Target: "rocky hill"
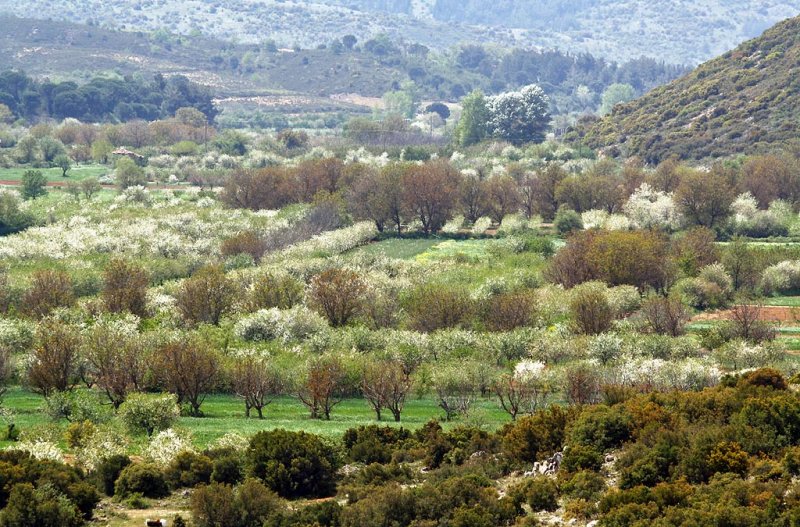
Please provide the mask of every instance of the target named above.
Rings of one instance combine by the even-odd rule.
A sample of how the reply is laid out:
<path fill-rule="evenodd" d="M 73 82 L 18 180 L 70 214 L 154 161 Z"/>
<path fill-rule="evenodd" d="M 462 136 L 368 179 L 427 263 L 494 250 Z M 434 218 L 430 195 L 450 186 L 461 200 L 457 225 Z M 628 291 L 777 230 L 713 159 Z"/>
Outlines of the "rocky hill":
<path fill-rule="evenodd" d="M 618 105 L 611 115 L 574 133 L 575 137 L 583 137 L 584 143 L 620 155 L 639 155 L 653 163 L 673 155 L 689 160 L 745 153 L 761 153 L 788 147 L 797 150 L 800 143 L 800 119 L 797 112 L 800 107 L 800 17 L 781 22 L 762 35 L 703 65 L 684 77 L 653 90 L 639 99 L 625 105 Z"/>

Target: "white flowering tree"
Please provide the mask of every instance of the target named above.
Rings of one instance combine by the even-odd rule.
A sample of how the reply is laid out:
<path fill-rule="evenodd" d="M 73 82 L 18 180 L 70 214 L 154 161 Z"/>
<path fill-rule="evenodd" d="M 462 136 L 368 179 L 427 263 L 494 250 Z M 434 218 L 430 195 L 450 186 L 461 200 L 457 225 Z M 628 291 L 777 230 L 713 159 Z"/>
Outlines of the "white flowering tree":
<path fill-rule="evenodd" d="M 487 102 L 489 117 L 489 129 L 494 136 L 516 144 L 531 142 L 539 143 L 543 141 L 550 121 L 549 111 L 549 99 L 538 85 L 529 85 L 518 91 L 505 93 L 489 98 Z"/>
<path fill-rule="evenodd" d="M 661 229 L 674 230 L 680 226 L 681 218 L 674 202 L 672 194 L 654 190 L 648 183 L 643 183 L 630 197 L 623 208 L 624 213 L 630 220 L 633 226 L 642 229 Z"/>

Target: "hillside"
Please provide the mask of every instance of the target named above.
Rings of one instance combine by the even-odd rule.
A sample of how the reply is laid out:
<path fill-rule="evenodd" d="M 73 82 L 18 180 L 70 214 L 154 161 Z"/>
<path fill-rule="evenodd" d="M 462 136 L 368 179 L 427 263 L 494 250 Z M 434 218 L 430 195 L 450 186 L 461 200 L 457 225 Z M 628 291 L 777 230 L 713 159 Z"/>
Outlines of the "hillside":
<path fill-rule="evenodd" d="M 638 95 L 678 77 L 685 69 L 645 58 L 619 65 L 590 56 L 521 49 L 505 50 L 466 46 L 458 53 L 437 53 L 411 42 L 396 42 L 381 38 L 360 42 L 350 48 L 340 44 L 317 49 L 281 48 L 269 43 L 259 45 L 228 42 L 199 35 L 183 36 L 160 31 L 154 33 L 122 31 L 82 24 L 24 19 L 0 16 L 0 26 L 8 29 L 0 37 L 0 70 L 20 69 L 37 78 L 73 81 L 82 84 L 98 75 L 117 78 L 127 75 L 181 75 L 210 87 L 226 108 L 241 116 L 253 116 L 253 108 L 266 114 L 325 114 L 324 121 L 333 113 L 340 122 L 342 113 L 370 112 L 386 92 L 396 89 L 406 81 L 413 80 L 421 100 L 456 101 L 471 90 L 479 88 L 488 93 L 495 93 L 535 82 L 541 85 L 551 98 L 553 114 L 592 111 L 599 106 L 601 93 L 612 83 L 628 83 Z M 272 117 L 258 118 L 255 124 L 273 126 Z"/>
<path fill-rule="evenodd" d="M 747 42 L 730 52 L 701 66 L 687 76 L 654 90 L 634 102 L 617 107 L 612 114 L 584 130 L 586 143 L 596 148 L 612 147 L 612 152 L 622 155 L 639 155 L 654 163 L 672 155 L 688 159 L 699 159 L 742 153 L 757 153 L 775 150 L 790 144 L 796 149 L 800 132 L 800 121 L 797 117 L 797 109 L 800 105 L 800 17 L 779 24 L 758 38 Z"/>
<path fill-rule="evenodd" d="M 282 47 L 314 47 L 351 33 L 363 40 L 384 33 L 393 38 L 401 38 L 437 49 L 443 49 L 466 41 L 492 43 L 506 46 L 531 46 L 591 54 L 618 61 L 646 56 L 672 63 L 697 64 L 722 53 L 779 21 L 800 14 L 800 0 L 596 0 L 497 0 L 488 11 L 484 0 L 267 0 L 243 2 L 228 0 L 209 2 L 197 0 L 28 0 L 24 2 L 0 0 L 0 11 L 21 16 L 83 23 L 90 20 L 104 26 L 152 31 L 162 29 L 185 35 L 200 33 L 224 39 L 235 39 L 244 43 L 260 43 L 272 39 Z"/>

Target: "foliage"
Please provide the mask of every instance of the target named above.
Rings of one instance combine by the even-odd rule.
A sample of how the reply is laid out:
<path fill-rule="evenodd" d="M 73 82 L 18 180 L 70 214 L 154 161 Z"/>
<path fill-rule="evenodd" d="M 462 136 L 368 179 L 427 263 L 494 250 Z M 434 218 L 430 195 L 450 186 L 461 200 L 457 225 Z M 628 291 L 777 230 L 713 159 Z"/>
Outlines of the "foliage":
<path fill-rule="evenodd" d="M 310 497 L 314 498 L 327 497 L 335 491 L 335 473 L 339 465 L 335 452 L 317 437 L 303 432 L 289 432 L 282 429 L 268 432 L 260 432 L 252 438 L 247 454 L 252 475 L 260 479 L 269 488 L 281 496 L 287 498 Z"/>
<path fill-rule="evenodd" d="M 179 410 L 176 396 L 172 394 L 155 394 L 131 393 L 119 409 L 119 417 L 132 433 L 139 433 L 144 432 L 149 436 L 158 431 L 170 428 L 179 415 Z"/>

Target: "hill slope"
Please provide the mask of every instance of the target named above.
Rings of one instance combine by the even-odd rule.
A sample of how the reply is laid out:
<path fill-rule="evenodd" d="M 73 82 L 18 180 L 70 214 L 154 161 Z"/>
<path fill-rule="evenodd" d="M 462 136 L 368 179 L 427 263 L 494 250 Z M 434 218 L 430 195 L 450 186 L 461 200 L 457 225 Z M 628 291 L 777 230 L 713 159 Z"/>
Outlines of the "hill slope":
<path fill-rule="evenodd" d="M 40 0 L 0 0 L 0 10 L 19 16 L 83 22 L 90 20 L 109 27 L 149 31 L 161 29 L 186 35 L 198 31 L 206 35 L 248 43 L 260 43 L 271 38 L 283 46 L 315 47 L 352 32 L 363 41 L 381 32 L 439 49 L 463 42 L 479 42 L 561 49 L 570 52 L 587 52 L 597 56 L 620 61 L 646 56 L 678 64 L 697 64 L 719 54 L 784 19 L 800 14 L 800 0 L 495 0 L 487 10 L 487 0 L 247 0 Z"/>
<path fill-rule="evenodd" d="M 586 143 L 597 148 L 612 147 L 612 152 L 624 155 L 638 155 L 654 163 L 672 155 L 687 159 L 698 159 L 742 153 L 760 153 L 800 143 L 800 21 L 799 17 L 778 24 L 756 39 L 746 42 L 734 50 L 701 66 L 686 76 L 654 90 L 636 101 L 616 107 L 613 113 L 583 131 Z"/>

